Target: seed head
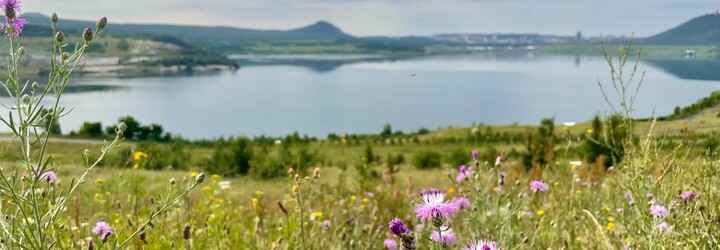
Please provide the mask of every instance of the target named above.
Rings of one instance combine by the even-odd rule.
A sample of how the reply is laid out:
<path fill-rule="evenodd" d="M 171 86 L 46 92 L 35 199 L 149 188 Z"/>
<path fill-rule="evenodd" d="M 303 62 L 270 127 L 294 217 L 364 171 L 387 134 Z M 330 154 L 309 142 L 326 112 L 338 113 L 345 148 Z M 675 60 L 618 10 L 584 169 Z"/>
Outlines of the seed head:
<path fill-rule="evenodd" d="M 183 228 L 183 238 L 184 240 L 188 240 L 190 237 L 191 229 L 191 225 L 188 223 L 186 223 Z"/>
<path fill-rule="evenodd" d="M 86 43 L 91 41 L 93 38 L 93 32 L 91 28 L 86 28 L 83 33 L 83 39 L 84 39 Z"/>
<path fill-rule="evenodd" d="M 22 97 L 22 101 L 27 104 L 28 103 L 29 103 L 31 98 L 30 97 L 28 94 L 24 94 Z"/>
<path fill-rule="evenodd" d="M 32 83 L 31 86 L 33 90 L 37 90 L 39 87 L 39 83 L 35 81 L 35 82 Z"/>
<path fill-rule="evenodd" d="M 59 19 L 57 14 L 55 13 L 53 13 L 51 17 L 51 21 L 54 25 L 55 24 L 57 23 Z"/>
<path fill-rule="evenodd" d="M 199 184 L 203 182 L 205 179 L 205 173 L 199 173 L 196 178 L 196 182 Z"/>
<path fill-rule="evenodd" d="M 104 29 L 106 27 L 107 23 L 107 17 L 102 17 L 97 23 L 97 29 L 100 30 Z"/>
<path fill-rule="evenodd" d="M 64 40 L 64 35 L 63 31 L 58 31 L 56 34 L 55 39 L 58 43 L 62 43 Z"/>
<path fill-rule="evenodd" d="M 121 133 L 122 132 L 126 131 L 127 127 L 126 123 L 124 122 L 120 122 L 118 125 L 118 129 Z"/>

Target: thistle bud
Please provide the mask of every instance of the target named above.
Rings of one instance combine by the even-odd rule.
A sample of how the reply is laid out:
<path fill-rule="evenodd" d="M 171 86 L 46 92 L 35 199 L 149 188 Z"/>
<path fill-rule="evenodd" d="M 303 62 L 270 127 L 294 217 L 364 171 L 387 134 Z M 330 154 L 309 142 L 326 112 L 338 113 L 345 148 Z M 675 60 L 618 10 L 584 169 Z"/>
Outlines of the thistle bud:
<path fill-rule="evenodd" d="M 94 243 L 93 239 L 89 239 L 88 242 L 88 250 L 94 250 Z"/>
<path fill-rule="evenodd" d="M 178 182 L 177 181 L 175 178 L 171 178 L 170 180 L 170 184 L 173 185 L 174 185 Z"/>
<path fill-rule="evenodd" d="M 97 23 L 97 29 L 100 30 L 105 28 L 107 24 L 107 17 L 102 17 Z"/>
<path fill-rule="evenodd" d="M 91 28 L 86 28 L 83 33 L 83 38 L 87 44 L 89 42 L 93 39 L 93 32 Z"/>
<path fill-rule="evenodd" d="M 37 90 L 39 87 L 39 83 L 35 81 L 35 82 L 32 83 L 31 86 L 33 90 Z"/>
<path fill-rule="evenodd" d="M 191 228 L 190 224 L 188 223 L 186 223 L 183 228 L 183 235 L 182 235 L 184 240 L 188 240 L 190 238 Z"/>
<path fill-rule="evenodd" d="M 64 33 L 62 31 L 58 31 L 56 34 L 55 39 L 58 43 L 62 43 L 64 40 Z"/>
<path fill-rule="evenodd" d="M 205 178 L 205 173 L 199 173 L 196 178 L 196 182 L 199 184 L 203 182 Z"/>
<path fill-rule="evenodd" d="M 61 55 L 61 59 L 64 61 L 68 59 L 70 55 L 69 54 L 68 52 L 63 52 Z"/>
<path fill-rule="evenodd" d="M 20 56 L 24 56 L 26 54 L 26 50 L 25 47 L 22 47 L 18 48 L 18 53 Z"/>
<path fill-rule="evenodd" d="M 54 25 L 55 24 L 57 23 L 59 19 L 57 14 L 55 13 L 53 13 L 51 17 L 51 21 Z"/>
<path fill-rule="evenodd" d="M 25 102 L 26 104 L 29 103 L 31 98 L 30 97 L 28 94 L 25 94 L 21 97 L 24 104 Z"/>
<path fill-rule="evenodd" d="M 127 127 L 126 123 L 125 122 L 121 122 L 117 125 L 119 126 L 117 127 L 120 132 L 122 132 L 126 131 Z"/>

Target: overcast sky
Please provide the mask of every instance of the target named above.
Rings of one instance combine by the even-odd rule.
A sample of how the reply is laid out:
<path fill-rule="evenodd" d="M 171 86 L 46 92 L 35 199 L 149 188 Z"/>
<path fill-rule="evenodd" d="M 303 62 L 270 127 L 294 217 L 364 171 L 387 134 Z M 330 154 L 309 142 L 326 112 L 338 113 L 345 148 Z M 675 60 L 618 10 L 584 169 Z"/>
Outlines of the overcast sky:
<path fill-rule="evenodd" d="M 57 12 L 60 17 L 94 20 L 101 16 L 107 16 L 110 22 L 135 23 L 161 23 L 230 26 L 248 28 L 275 29 L 290 29 L 310 24 L 320 20 L 326 20 L 338 26 L 347 33 L 360 36 L 375 35 L 426 35 L 444 33 L 533 33 L 571 35 L 580 30 L 586 35 L 617 35 L 634 33 L 639 37 L 652 35 L 680 24 L 694 17 L 711 12 L 720 7 L 720 0 L 61 0 L 23 0 L 23 11 L 47 13 Z"/>

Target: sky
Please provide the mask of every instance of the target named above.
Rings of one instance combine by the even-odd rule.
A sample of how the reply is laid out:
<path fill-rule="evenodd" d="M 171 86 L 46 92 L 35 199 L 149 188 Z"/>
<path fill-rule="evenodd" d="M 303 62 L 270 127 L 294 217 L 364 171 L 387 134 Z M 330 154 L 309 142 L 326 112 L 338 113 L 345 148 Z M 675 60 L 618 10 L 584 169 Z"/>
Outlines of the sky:
<path fill-rule="evenodd" d="M 579 30 L 586 36 L 609 35 L 627 35 L 634 33 L 636 37 L 650 36 L 676 26 L 694 17 L 712 12 L 720 7 L 720 0 L 61 0 L 23 0 L 23 11 L 44 13 L 48 15 L 55 12 L 62 18 L 94 20 L 102 16 L 107 16 L 110 23 L 154 23 L 231 26 L 245 28 L 270 29 L 291 29 L 311 24 L 319 20 L 329 21 L 351 35 L 362 36 L 386 36 L 425 35 L 448 33 L 532 33 L 566 35 L 574 35 Z"/>

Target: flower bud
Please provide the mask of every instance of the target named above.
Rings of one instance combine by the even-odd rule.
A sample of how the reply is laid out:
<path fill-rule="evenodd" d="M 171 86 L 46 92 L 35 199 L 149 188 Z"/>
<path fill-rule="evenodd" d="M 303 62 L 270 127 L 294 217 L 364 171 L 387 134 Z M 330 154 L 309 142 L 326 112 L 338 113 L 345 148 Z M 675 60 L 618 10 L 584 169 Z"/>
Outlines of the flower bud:
<path fill-rule="evenodd" d="M 175 185 L 177 182 L 178 181 L 174 178 L 171 178 L 170 183 L 171 185 Z"/>
<path fill-rule="evenodd" d="M 39 87 L 39 83 L 35 81 L 35 82 L 32 83 L 31 86 L 33 90 L 37 90 Z"/>
<path fill-rule="evenodd" d="M 22 47 L 18 48 L 18 53 L 20 56 L 24 56 L 26 54 L 26 50 L 25 47 Z"/>
<path fill-rule="evenodd" d="M 88 250 L 94 250 L 94 244 L 93 239 L 89 239 L 88 242 Z"/>
<path fill-rule="evenodd" d="M 70 56 L 68 52 L 63 52 L 61 56 L 61 58 L 63 61 L 67 60 Z"/>
<path fill-rule="evenodd" d="M 191 228 L 190 224 L 188 223 L 186 223 L 183 228 L 183 235 L 182 235 L 184 240 L 188 240 L 190 238 Z"/>
<path fill-rule="evenodd" d="M 83 39 L 84 39 L 86 43 L 91 41 L 93 38 L 93 32 L 91 28 L 86 28 L 83 33 Z"/>
<path fill-rule="evenodd" d="M 100 30 L 105 28 L 107 24 L 107 17 L 102 17 L 97 23 L 97 29 Z"/>
<path fill-rule="evenodd" d="M 5 7 L 5 15 L 7 19 L 14 19 L 16 14 L 15 12 L 15 8 L 11 4 L 7 4 Z"/>
<path fill-rule="evenodd" d="M 28 94 L 25 94 L 21 97 L 23 102 L 27 104 L 28 103 L 29 103 L 31 98 L 30 97 Z"/>
<path fill-rule="evenodd" d="M 54 25 L 55 24 L 57 23 L 59 19 L 57 14 L 55 13 L 53 13 L 51 17 L 51 21 Z"/>
<path fill-rule="evenodd" d="M 55 38 L 58 43 L 62 43 L 64 40 L 64 33 L 62 31 L 58 31 L 56 34 Z"/>
<path fill-rule="evenodd" d="M 127 128 L 127 126 L 125 122 L 121 122 L 117 125 L 119 126 L 117 127 L 120 132 L 124 132 Z"/>
<path fill-rule="evenodd" d="M 203 182 L 205 178 L 205 173 L 199 173 L 196 178 L 196 182 L 199 184 Z"/>

